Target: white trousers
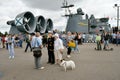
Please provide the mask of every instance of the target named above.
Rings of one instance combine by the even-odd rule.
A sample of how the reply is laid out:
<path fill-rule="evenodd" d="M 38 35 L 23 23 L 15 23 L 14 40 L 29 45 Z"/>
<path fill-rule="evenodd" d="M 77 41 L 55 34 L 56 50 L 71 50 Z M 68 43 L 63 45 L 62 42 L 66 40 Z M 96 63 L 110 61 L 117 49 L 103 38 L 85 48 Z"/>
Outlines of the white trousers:
<path fill-rule="evenodd" d="M 60 51 L 56 50 L 58 51 L 55 51 L 55 59 L 63 60 L 62 59 L 62 53 L 61 55 Z"/>

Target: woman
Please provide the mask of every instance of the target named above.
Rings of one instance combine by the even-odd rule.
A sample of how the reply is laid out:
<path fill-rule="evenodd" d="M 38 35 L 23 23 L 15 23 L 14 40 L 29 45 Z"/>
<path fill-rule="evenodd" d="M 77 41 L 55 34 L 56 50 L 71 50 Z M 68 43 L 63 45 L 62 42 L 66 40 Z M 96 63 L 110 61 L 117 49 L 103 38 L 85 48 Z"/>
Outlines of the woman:
<path fill-rule="evenodd" d="M 14 50 L 14 39 L 10 33 L 8 36 L 7 42 L 8 44 L 9 58 L 9 59 L 14 58 L 15 53 Z"/>
<path fill-rule="evenodd" d="M 60 39 L 58 34 L 56 33 L 54 37 L 55 37 L 54 47 L 55 51 L 56 64 L 59 64 L 60 62 L 60 60 L 62 60 L 63 49 L 64 49 L 63 43 L 61 39 Z"/>

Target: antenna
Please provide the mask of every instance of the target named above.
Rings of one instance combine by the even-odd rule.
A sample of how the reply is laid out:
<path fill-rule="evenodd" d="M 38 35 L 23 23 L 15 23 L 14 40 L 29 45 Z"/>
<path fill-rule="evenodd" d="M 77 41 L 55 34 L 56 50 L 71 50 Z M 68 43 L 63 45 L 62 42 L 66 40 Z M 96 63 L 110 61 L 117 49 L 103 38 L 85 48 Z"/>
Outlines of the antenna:
<path fill-rule="evenodd" d="M 73 4 L 69 5 L 68 4 L 67 0 L 64 0 L 63 5 L 64 6 L 60 7 L 65 9 L 65 15 L 62 16 L 66 17 L 70 17 L 68 16 L 72 15 L 71 10 L 68 8 L 73 7 L 75 6 Z"/>

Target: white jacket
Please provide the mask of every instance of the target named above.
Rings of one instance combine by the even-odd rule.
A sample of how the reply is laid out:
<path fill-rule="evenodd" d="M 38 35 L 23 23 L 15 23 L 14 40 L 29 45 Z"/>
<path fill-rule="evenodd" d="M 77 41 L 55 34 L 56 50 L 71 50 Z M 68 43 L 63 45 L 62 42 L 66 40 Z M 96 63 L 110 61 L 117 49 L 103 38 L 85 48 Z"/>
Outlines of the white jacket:
<path fill-rule="evenodd" d="M 54 49 L 57 50 L 64 49 L 63 42 L 60 38 L 57 38 L 54 43 Z"/>

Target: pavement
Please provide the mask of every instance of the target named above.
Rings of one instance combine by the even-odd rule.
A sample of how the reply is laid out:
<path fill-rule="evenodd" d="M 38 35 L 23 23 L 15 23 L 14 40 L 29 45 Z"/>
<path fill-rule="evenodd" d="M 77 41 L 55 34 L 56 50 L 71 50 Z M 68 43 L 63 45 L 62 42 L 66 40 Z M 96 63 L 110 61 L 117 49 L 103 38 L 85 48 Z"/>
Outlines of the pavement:
<path fill-rule="evenodd" d="M 15 48 L 15 57 L 14 59 L 10 59 L 8 58 L 9 56 L 8 51 L 5 49 L 0 49 L 0 80 L 120 80 L 120 46 L 118 46 L 111 44 L 110 45 L 110 46 L 115 49 L 112 51 L 97 51 L 93 49 L 97 46 L 96 45 L 95 43 L 84 43 L 83 45 L 79 45 L 80 53 L 71 53 L 71 57 L 70 59 L 66 58 L 66 48 L 64 51 L 63 58 L 67 60 L 72 60 L 75 62 L 76 66 L 77 67 L 73 70 L 68 70 L 66 73 L 63 69 L 63 68 L 58 65 L 54 64 L 55 65 L 47 64 L 47 50 L 45 47 L 43 50 L 42 61 L 41 59 L 42 65 L 46 68 L 42 70 L 38 70 L 34 69 L 34 58 L 32 52 L 31 53 L 29 48 L 27 53 L 24 52 L 25 44 L 24 44 L 23 48 Z"/>

